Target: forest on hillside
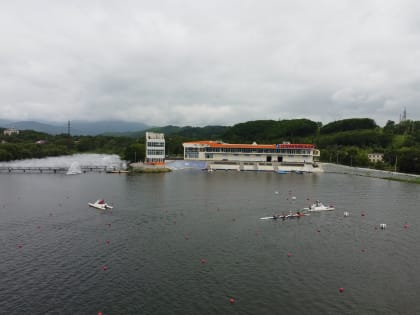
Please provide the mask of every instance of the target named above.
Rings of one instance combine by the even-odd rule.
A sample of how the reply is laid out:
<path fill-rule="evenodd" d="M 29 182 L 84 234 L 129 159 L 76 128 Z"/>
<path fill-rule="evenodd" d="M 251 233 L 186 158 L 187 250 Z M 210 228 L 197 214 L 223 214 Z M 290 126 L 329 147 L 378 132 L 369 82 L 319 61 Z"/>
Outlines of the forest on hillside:
<path fill-rule="evenodd" d="M 128 146 L 138 141 L 130 137 L 100 136 L 77 136 L 73 137 L 66 134 L 54 135 L 28 130 L 21 130 L 19 134 L 7 135 L 2 134 L 4 129 L 0 129 L 0 161 L 6 161 L 37 158 L 41 158 L 49 156 L 55 156 L 68 155 L 78 153 L 98 153 L 117 154 L 123 157 Z"/>
<path fill-rule="evenodd" d="M 384 127 L 380 127 L 371 118 L 353 118 L 331 122 L 325 125 L 306 119 L 276 120 L 259 120 L 240 123 L 229 127 L 225 126 L 186 127 L 168 126 L 149 130 L 164 133 L 166 141 L 166 153 L 171 157 L 182 157 L 183 153 L 182 143 L 187 141 L 200 140 L 219 140 L 229 143 L 249 143 L 272 144 L 287 141 L 294 143 L 312 143 L 321 151 L 321 161 L 330 162 L 352 166 L 360 166 L 420 174 L 420 121 L 405 120 L 400 122 L 388 121 Z M 117 154 L 128 161 L 143 160 L 145 153 L 145 141 L 144 132 L 122 136 L 111 135 L 91 136 L 80 136 L 74 137 L 64 134 L 54 136 L 33 131 L 22 131 L 17 135 L 5 136 L 0 128 L 0 161 L 63 155 L 78 153 L 108 153 Z M 384 161 L 373 164 L 368 162 L 368 153 L 384 153 Z"/>
<path fill-rule="evenodd" d="M 175 129 L 171 126 L 160 128 L 155 128 L 154 131 L 164 133 L 168 143 L 168 153 L 174 155 L 183 155 L 182 142 L 196 140 L 221 140 L 228 143 L 249 143 L 256 142 L 262 144 L 273 144 L 288 141 L 292 143 L 307 143 L 314 144 L 321 152 L 321 161 L 342 164 L 352 166 L 370 167 L 378 169 L 391 170 L 420 174 L 420 121 L 407 120 L 397 123 L 389 120 L 384 127 L 378 126 L 372 118 L 352 118 L 331 122 L 325 125 L 306 119 L 278 120 L 263 120 L 251 121 L 237 124 L 231 127 L 209 126 L 200 128 L 184 127 Z M 369 163 L 368 153 L 384 153 L 384 162 Z"/>

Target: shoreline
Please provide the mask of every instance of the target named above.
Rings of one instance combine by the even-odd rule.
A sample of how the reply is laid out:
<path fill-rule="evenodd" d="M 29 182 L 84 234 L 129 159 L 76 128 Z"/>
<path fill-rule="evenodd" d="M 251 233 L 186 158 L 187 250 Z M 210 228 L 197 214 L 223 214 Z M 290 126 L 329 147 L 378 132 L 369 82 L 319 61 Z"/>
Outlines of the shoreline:
<path fill-rule="evenodd" d="M 137 163 L 133 163 L 129 164 L 129 173 L 133 174 L 138 173 L 164 173 L 171 172 L 172 170 L 164 165 L 153 165 L 145 164 L 142 162 L 135 162 Z"/>
<path fill-rule="evenodd" d="M 349 166 L 330 163 L 320 163 L 320 165 L 323 169 L 325 173 L 336 173 L 353 175 L 366 177 L 377 178 L 409 183 L 420 184 L 420 175 L 415 174 L 403 173 L 381 170 L 373 169 L 362 167 L 351 167 Z"/>

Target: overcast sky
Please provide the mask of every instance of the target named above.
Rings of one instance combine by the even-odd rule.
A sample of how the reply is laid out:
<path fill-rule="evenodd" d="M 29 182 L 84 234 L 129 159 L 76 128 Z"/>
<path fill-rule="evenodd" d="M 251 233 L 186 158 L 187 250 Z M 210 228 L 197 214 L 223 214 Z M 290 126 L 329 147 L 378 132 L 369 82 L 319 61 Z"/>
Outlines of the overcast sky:
<path fill-rule="evenodd" d="M 57 0 L 0 0 L 0 119 L 53 121 L 119 119 L 161 126 L 169 124 L 201 126 L 213 124 L 228 125 L 251 120 L 307 118 L 325 123 L 345 118 L 370 117 L 382 126 L 387 120 L 397 121 L 406 106 L 408 119 L 420 120 L 420 1 L 396 0 L 328 0 L 254 0 L 129 1 Z"/>

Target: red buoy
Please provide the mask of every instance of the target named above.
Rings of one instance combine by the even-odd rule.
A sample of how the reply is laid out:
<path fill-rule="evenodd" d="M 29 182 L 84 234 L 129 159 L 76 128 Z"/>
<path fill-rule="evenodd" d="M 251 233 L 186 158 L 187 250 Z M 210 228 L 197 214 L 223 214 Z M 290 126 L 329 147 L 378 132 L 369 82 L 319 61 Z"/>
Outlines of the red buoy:
<path fill-rule="evenodd" d="M 21 248 L 24 246 L 21 244 L 19 244 L 18 247 Z"/>
<path fill-rule="evenodd" d="M 110 240 L 107 240 L 106 243 L 109 244 L 110 244 Z"/>
<path fill-rule="evenodd" d="M 206 260 L 204 259 L 202 259 L 200 260 L 201 264 L 205 264 L 206 262 Z"/>
<path fill-rule="evenodd" d="M 291 257 L 291 253 L 289 251 L 287 254 L 288 257 Z"/>
<path fill-rule="evenodd" d="M 103 313 L 102 312 L 98 312 L 98 315 L 103 315 Z"/>
<path fill-rule="evenodd" d="M 229 298 L 229 302 L 230 304 L 234 304 L 235 303 L 235 299 L 233 298 Z"/>
<path fill-rule="evenodd" d="M 404 224 L 404 228 L 407 229 L 409 228 L 409 226 L 406 222 L 406 224 Z"/>
<path fill-rule="evenodd" d="M 340 287 L 339 290 L 340 293 L 343 293 L 344 292 L 344 288 L 342 287 Z"/>
<path fill-rule="evenodd" d="M 103 267 L 104 272 L 105 271 L 107 270 L 107 266 L 105 264 Z"/>

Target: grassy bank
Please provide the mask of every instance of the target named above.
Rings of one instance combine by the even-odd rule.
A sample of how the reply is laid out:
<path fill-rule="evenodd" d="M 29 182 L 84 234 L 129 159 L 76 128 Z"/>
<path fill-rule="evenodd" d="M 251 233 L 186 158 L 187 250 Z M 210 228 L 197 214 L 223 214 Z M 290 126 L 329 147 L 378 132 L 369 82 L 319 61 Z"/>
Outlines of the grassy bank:
<path fill-rule="evenodd" d="M 145 166 L 131 167 L 129 169 L 130 174 L 151 173 L 162 173 L 171 172 L 171 169 L 164 167 L 151 167 L 144 165 Z"/>

